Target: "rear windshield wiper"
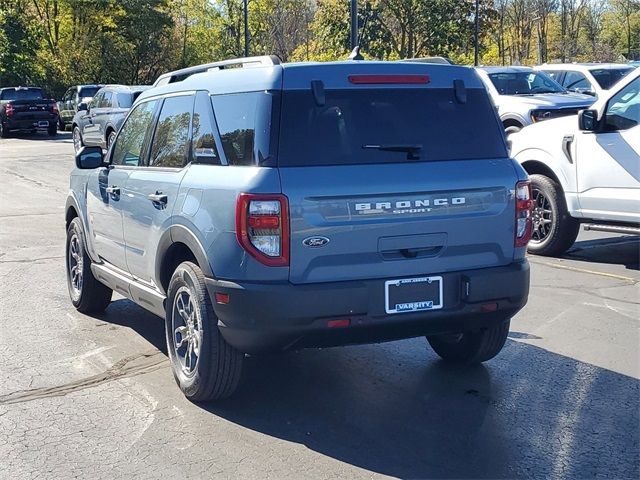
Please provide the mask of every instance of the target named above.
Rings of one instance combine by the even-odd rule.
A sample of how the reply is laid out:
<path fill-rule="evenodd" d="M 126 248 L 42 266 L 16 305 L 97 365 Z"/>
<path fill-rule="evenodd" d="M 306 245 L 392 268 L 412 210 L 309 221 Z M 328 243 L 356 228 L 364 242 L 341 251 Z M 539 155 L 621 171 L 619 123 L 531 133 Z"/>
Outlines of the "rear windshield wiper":
<path fill-rule="evenodd" d="M 407 152 L 407 159 L 411 160 L 420 158 L 419 152 L 422 150 L 422 145 L 416 144 L 366 144 L 361 146 L 364 149 L 374 149 L 383 151 L 402 152 Z"/>

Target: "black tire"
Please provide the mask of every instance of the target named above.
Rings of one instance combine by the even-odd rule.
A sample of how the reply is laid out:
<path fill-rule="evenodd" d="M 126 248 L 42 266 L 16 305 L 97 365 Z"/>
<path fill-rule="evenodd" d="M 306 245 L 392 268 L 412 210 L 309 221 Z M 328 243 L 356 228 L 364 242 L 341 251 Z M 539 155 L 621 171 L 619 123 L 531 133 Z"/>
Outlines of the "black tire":
<path fill-rule="evenodd" d="M 67 231 L 66 250 L 66 261 L 67 283 L 70 297 L 73 304 L 77 310 L 83 313 L 99 313 L 104 311 L 110 303 L 112 296 L 112 290 L 97 280 L 91 270 L 91 260 L 86 251 L 81 220 L 76 217 L 70 223 Z M 80 278 L 78 282 L 75 272 L 79 272 Z"/>
<path fill-rule="evenodd" d="M 171 279 L 167 295 L 165 320 L 167 347 L 175 380 L 186 397 L 195 402 L 221 399 L 231 396 L 237 388 L 240 380 L 244 355 L 226 342 L 219 331 L 217 318 L 212 307 L 212 303 L 206 288 L 202 272 L 198 266 L 191 262 L 183 262 L 176 269 Z"/>
<path fill-rule="evenodd" d="M 9 138 L 10 134 L 10 131 L 7 129 L 0 123 L 0 137 L 3 138 Z"/>
<path fill-rule="evenodd" d="M 54 124 L 49 126 L 47 132 L 49 136 L 56 136 L 57 134 L 57 125 Z"/>
<path fill-rule="evenodd" d="M 553 180 L 543 175 L 535 174 L 530 176 L 534 205 L 533 216 L 533 236 L 528 245 L 528 252 L 536 255 L 553 256 L 561 255 L 573 245 L 579 232 L 580 222 L 569 214 L 561 186 Z"/>
<path fill-rule="evenodd" d="M 116 132 L 114 130 L 110 130 L 107 134 L 106 140 L 105 145 L 106 143 L 106 148 L 108 151 L 116 136 Z"/>
<path fill-rule="evenodd" d="M 459 334 L 455 334 L 428 336 L 427 339 L 434 351 L 444 360 L 451 363 L 474 364 L 483 362 L 491 359 L 497 355 L 502 349 L 506 341 L 509 331 L 510 323 L 509 319 L 493 327 L 474 332 L 467 332 Z"/>
<path fill-rule="evenodd" d="M 509 123 L 511 124 L 503 124 L 505 131 L 505 135 L 507 136 L 520 131 L 523 127 L 522 125 L 514 123 Z"/>
<path fill-rule="evenodd" d="M 72 139 L 76 155 L 79 151 L 84 145 L 80 129 L 76 124 L 72 128 Z"/>

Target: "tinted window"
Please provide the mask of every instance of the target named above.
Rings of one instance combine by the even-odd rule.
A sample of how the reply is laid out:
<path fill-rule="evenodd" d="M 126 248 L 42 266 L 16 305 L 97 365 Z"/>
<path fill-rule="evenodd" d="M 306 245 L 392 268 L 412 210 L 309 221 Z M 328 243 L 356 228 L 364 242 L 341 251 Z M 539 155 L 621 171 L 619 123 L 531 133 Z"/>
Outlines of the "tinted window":
<path fill-rule="evenodd" d="M 627 67 L 625 68 L 595 69 L 590 70 L 590 72 L 596 80 L 601 87 L 608 90 L 627 74 L 635 69 L 631 67 Z"/>
<path fill-rule="evenodd" d="M 560 85 L 543 72 L 524 72 L 512 72 L 490 73 L 489 77 L 499 94 L 504 95 L 523 95 L 549 93 L 555 93 L 565 91 Z"/>
<path fill-rule="evenodd" d="M 564 79 L 563 83 L 566 89 L 574 91 L 578 89 L 589 90 L 591 89 L 591 85 L 583 73 L 568 71 Z"/>
<path fill-rule="evenodd" d="M 74 95 L 75 91 L 75 89 L 68 89 L 63 98 L 63 101 L 67 101 L 72 99 Z"/>
<path fill-rule="evenodd" d="M 271 121 L 271 108 L 273 100 L 273 94 L 266 92 L 252 92 L 246 93 L 213 96 L 212 100 L 217 124 L 225 157 L 230 165 L 253 165 L 264 162 L 269 156 Z"/>
<path fill-rule="evenodd" d="M 325 106 L 317 106 L 310 91 L 283 91 L 278 160 L 280 166 L 383 163 L 506 157 L 503 133 L 485 89 L 466 89 L 467 99 L 465 104 L 457 101 L 453 89 L 386 89 L 373 89 L 327 90 Z M 383 150 L 384 145 L 392 148 L 400 146 L 415 148 L 418 159 L 408 160 L 409 152 Z"/>
<path fill-rule="evenodd" d="M 121 129 L 113 148 L 112 163 L 115 165 L 126 165 L 135 166 L 139 165 L 141 156 L 144 149 L 144 141 L 151 124 L 157 101 L 156 100 L 138 104 L 131 112 Z"/>
<path fill-rule="evenodd" d="M 2 100 L 36 100 L 44 98 L 40 89 L 31 89 L 23 88 L 18 90 L 12 89 L 2 91 Z"/>
<path fill-rule="evenodd" d="M 545 70 L 544 71 L 545 75 L 546 74 L 555 81 L 557 82 L 559 78 L 563 72 L 554 70 L 553 71 Z"/>
<path fill-rule="evenodd" d="M 198 101 L 197 98 L 194 108 L 192 135 L 193 158 L 199 163 L 219 164 L 220 163 L 214 136 L 214 125 L 211 106 L 206 95 L 207 102 Z"/>
<path fill-rule="evenodd" d="M 189 136 L 189 126 L 191 122 L 191 114 L 193 107 L 193 96 L 177 96 L 168 98 L 164 100 L 153 139 L 150 158 L 149 166 L 181 168 L 188 162 L 188 153 L 187 149 Z"/>
<path fill-rule="evenodd" d="M 606 130 L 623 130 L 634 127 L 640 124 L 640 78 L 637 78 L 610 99 L 608 105 L 606 113 Z"/>
<path fill-rule="evenodd" d="M 100 88 L 101 87 L 82 87 L 79 92 L 79 96 L 81 99 L 87 97 L 93 97 L 97 93 Z"/>
<path fill-rule="evenodd" d="M 130 108 L 133 102 L 133 95 L 130 93 L 126 93 L 122 92 L 124 93 L 117 93 L 117 106 L 121 108 Z"/>

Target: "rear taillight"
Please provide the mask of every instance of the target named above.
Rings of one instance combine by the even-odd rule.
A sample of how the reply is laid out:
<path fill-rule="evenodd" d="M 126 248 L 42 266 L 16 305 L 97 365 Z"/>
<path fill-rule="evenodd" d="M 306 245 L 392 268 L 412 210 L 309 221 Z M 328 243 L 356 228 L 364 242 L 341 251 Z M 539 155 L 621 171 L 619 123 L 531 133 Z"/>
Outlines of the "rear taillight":
<path fill-rule="evenodd" d="M 12 116 L 14 112 L 14 108 L 12 104 L 6 104 L 5 109 L 5 113 L 7 117 Z"/>
<path fill-rule="evenodd" d="M 57 114 L 59 114 L 59 111 L 56 103 L 54 103 L 50 105 L 50 109 L 52 113 Z"/>
<path fill-rule="evenodd" d="M 532 224 L 532 210 L 533 206 L 530 181 L 521 181 L 516 184 L 515 196 L 516 204 L 515 244 L 515 247 L 526 247 L 531 238 L 533 225 Z"/>
<path fill-rule="evenodd" d="M 263 264 L 270 266 L 289 266 L 289 220 L 288 201 L 286 196 L 279 194 L 268 195 L 243 193 L 239 195 L 236 208 L 236 235 L 239 243 L 246 251 Z"/>

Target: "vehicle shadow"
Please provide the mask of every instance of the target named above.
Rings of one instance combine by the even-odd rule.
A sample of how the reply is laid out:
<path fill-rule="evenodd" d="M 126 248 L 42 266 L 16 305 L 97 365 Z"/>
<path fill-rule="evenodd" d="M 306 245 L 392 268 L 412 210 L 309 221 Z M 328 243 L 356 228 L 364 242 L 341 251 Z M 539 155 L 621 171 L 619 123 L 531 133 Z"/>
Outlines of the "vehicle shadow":
<path fill-rule="evenodd" d="M 573 246 L 564 256 L 564 258 L 586 262 L 622 265 L 631 270 L 640 270 L 640 237 L 636 236 L 621 236 L 617 237 L 575 242 Z"/>
<path fill-rule="evenodd" d="M 402 478 L 548 478 L 579 479 L 603 476 L 610 478 L 636 478 L 640 467 L 640 380 L 523 343 L 540 339 L 527 333 L 513 332 L 500 355 L 485 364 L 467 368 L 451 366 L 440 361 L 422 338 L 372 345 L 308 350 L 283 354 L 247 357 L 240 389 L 232 399 L 196 405 L 201 409 L 252 431 L 297 444 L 331 458 L 371 472 Z M 127 300 L 117 300 L 99 318 L 107 322 L 131 328 L 166 354 L 163 321 Z M 321 465 L 300 465 L 301 476 L 322 476 Z"/>
<path fill-rule="evenodd" d="M 49 136 L 46 131 L 39 131 L 35 133 L 17 132 L 12 132 L 9 138 L 16 139 L 20 139 L 36 141 L 58 141 L 56 140 L 72 142 L 72 136 L 71 132 L 66 132 L 58 131 L 56 136 Z"/>

